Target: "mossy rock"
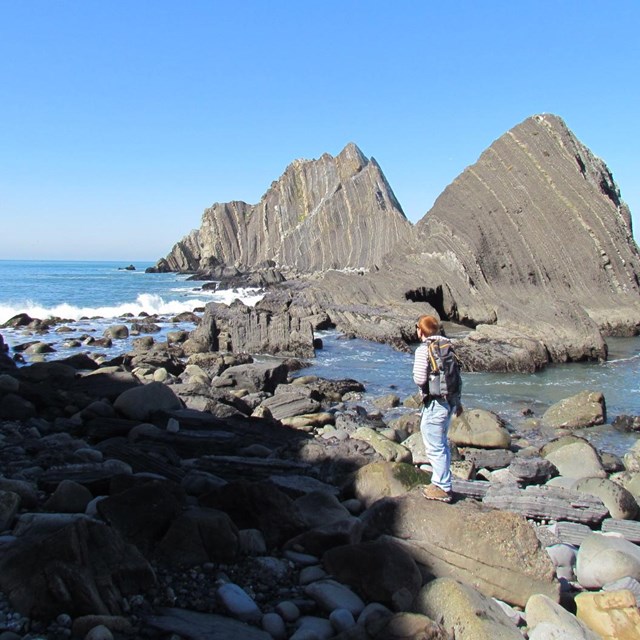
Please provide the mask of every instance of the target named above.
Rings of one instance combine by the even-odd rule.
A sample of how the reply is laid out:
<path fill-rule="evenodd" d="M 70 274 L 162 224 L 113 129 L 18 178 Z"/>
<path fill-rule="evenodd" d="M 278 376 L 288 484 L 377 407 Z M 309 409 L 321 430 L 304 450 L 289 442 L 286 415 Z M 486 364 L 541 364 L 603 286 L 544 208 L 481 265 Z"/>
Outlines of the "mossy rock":
<path fill-rule="evenodd" d="M 354 473 L 353 480 L 353 489 L 355 496 L 368 506 L 382 498 L 402 495 L 419 485 L 428 484 L 431 480 L 431 473 L 418 469 L 411 464 L 400 462 L 374 462 L 363 467 Z"/>

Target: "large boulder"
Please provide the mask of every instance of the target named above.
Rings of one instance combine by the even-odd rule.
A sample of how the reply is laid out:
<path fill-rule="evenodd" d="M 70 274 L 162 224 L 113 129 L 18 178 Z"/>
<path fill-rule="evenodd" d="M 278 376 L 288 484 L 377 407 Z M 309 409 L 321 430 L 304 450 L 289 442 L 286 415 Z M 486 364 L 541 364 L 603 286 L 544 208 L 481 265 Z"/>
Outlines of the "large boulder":
<path fill-rule="evenodd" d="M 387 461 L 407 462 L 412 463 L 412 455 L 410 450 L 406 447 L 393 441 L 371 428 L 362 426 L 358 428 L 350 437 L 361 440 L 370 444 L 383 459 Z"/>
<path fill-rule="evenodd" d="M 574 429 L 603 424 L 606 420 L 606 411 L 604 395 L 600 392 L 590 391 L 584 391 L 571 397 L 562 400 L 554 404 L 546 410 L 542 417 L 543 426 L 554 428 Z"/>
<path fill-rule="evenodd" d="M 425 615 L 408 612 L 401 612 L 388 616 L 381 611 L 379 615 L 371 615 L 363 621 L 359 618 L 358 630 L 364 627 L 366 631 L 366 640 L 423 640 L 427 638 L 431 640 L 450 640 L 451 636 L 444 627 Z M 344 640 L 359 640 L 363 636 L 356 633 L 352 637 L 347 630 Z M 343 636 L 339 635 L 336 640 L 343 640 Z"/>
<path fill-rule="evenodd" d="M 557 601 L 560 587 L 555 579 L 554 567 L 549 557 L 541 547 L 533 528 L 524 517 L 514 513 L 498 511 L 464 503 L 449 505 L 424 499 L 418 489 L 402 496 L 378 500 L 362 517 L 366 525 L 363 538 L 374 538 L 386 533 L 397 538 L 419 564 L 424 565 L 425 570 L 436 577 L 451 577 L 469 584 L 485 594 L 522 607 L 533 593 L 543 593 Z"/>
<path fill-rule="evenodd" d="M 16 610 L 24 615 L 39 619 L 51 619 L 62 613 L 74 616 L 97 614 L 122 615 L 122 600 L 124 596 L 142 593 L 155 585 L 155 575 L 147 561 L 133 545 L 126 543 L 116 530 L 102 523 L 83 518 L 78 518 L 52 530 L 42 530 L 20 536 L 12 543 L 4 546 L 0 559 L 0 587 Z"/>
<path fill-rule="evenodd" d="M 114 407 L 127 418 L 143 421 L 148 420 L 157 412 L 181 409 L 183 404 L 170 387 L 158 382 L 151 382 L 125 391 L 117 397 L 114 403 Z"/>
<path fill-rule="evenodd" d="M 220 384 L 246 390 L 250 392 L 263 392 L 273 393 L 278 385 L 283 384 L 287 382 L 288 369 L 284 363 L 277 362 L 275 363 L 251 363 L 232 366 L 224 370 L 219 376 Z"/>
<path fill-rule="evenodd" d="M 412 465 L 404 462 L 373 462 L 358 469 L 352 476 L 352 489 L 355 496 L 368 506 L 383 498 L 403 495 L 415 487 L 429 483 L 431 479 L 431 474 L 416 468 Z"/>
<path fill-rule="evenodd" d="M 559 631 L 558 637 L 574 638 L 582 640 L 600 640 L 600 636 L 594 632 L 566 609 L 546 596 L 539 594 L 533 594 L 526 604 L 525 614 L 528 629 L 532 633 L 539 625 L 550 625 Z"/>
<path fill-rule="evenodd" d="M 270 482 L 254 482 L 241 481 L 228 483 L 199 497 L 200 505 L 224 511 L 239 529 L 259 529 L 263 534 L 268 546 L 278 545 L 297 534 L 304 528 L 303 521 L 289 496 Z"/>
<path fill-rule="evenodd" d="M 285 388 L 274 395 L 265 399 L 259 406 L 268 410 L 269 414 L 276 420 L 282 420 L 286 418 L 290 418 L 318 412 L 321 408 L 321 403 L 312 396 L 315 395 L 299 387 L 292 387 L 290 388 Z"/>
<path fill-rule="evenodd" d="M 624 455 L 623 458 L 625 469 L 630 472 L 635 473 L 640 472 L 640 439 L 634 443 Z M 637 492 L 640 496 L 640 481 L 636 481 Z"/>
<path fill-rule="evenodd" d="M 97 509 L 101 517 L 119 531 L 126 540 L 133 543 L 144 552 L 149 552 L 166 533 L 171 523 L 180 515 L 186 497 L 182 489 L 174 483 L 163 480 L 146 480 L 133 485 L 98 502 Z"/>
<path fill-rule="evenodd" d="M 14 361 L 8 354 L 8 347 L 4 341 L 3 337 L 0 333 L 0 371 L 5 371 L 10 373 L 17 369 L 17 365 Z"/>
<path fill-rule="evenodd" d="M 311 528 L 335 523 L 349 518 L 351 514 L 346 507 L 339 502 L 335 495 L 326 491 L 315 490 L 305 494 L 294 501 L 294 506 L 304 524 Z"/>
<path fill-rule="evenodd" d="M 594 532 L 585 537 L 579 549 L 576 561 L 576 576 L 581 586 L 588 589 L 598 589 L 621 578 L 630 577 L 640 580 L 640 547 L 616 534 L 603 534 Z"/>
<path fill-rule="evenodd" d="M 640 612 L 633 592 L 626 590 L 621 590 L 604 593 L 592 593 L 584 592 L 577 595 L 575 601 L 577 610 L 576 617 L 592 630 L 596 638 L 610 638 L 616 640 L 636 640 L 640 632 Z"/>
<path fill-rule="evenodd" d="M 465 410 L 460 416 L 452 418 L 448 434 L 449 440 L 459 446 L 465 446 L 494 449 L 508 449 L 511 444 L 511 437 L 502 420 L 495 413 L 482 409 Z"/>
<path fill-rule="evenodd" d="M 407 551 L 394 542 L 392 538 L 388 537 L 379 540 L 335 547 L 324 554 L 322 559 L 325 569 L 338 580 L 349 585 L 366 600 L 382 603 L 394 610 L 408 610 L 422 585 L 422 576 L 415 561 Z"/>
<path fill-rule="evenodd" d="M 516 625 L 494 600 L 466 584 L 451 578 L 443 577 L 429 582 L 420 590 L 414 605 L 414 610 L 440 622 L 444 628 L 451 630 L 456 640 L 522 640 L 522 634 Z"/>
<path fill-rule="evenodd" d="M 599 454 L 595 448 L 585 439 L 572 435 L 561 437 L 546 444 L 541 451 L 542 456 L 556 467 L 560 475 L 569 478 L 577 479 L 590 477 L 603 478 L 607 476 Z"/>
<path fill-rule="evenodd" d="M 638 513 L 638 504 L 632 494 L 623 487 L 607 478 L 583 478 L 576 481 L 573 485 L 574 490 L 599 497 L 603 501 L 613 519 L 626 519 L 631 520 L 635 519 Z"/>
<path fill-rule="evenodd" d="M 236 559 L 239 549 L 239 532 L 227 514 L 213 509 L 191 507 L 172 521 L 166 533 L 157 545 L 156 552 L 163 560 L 175 566 L 181 567 L 201 565 L 210 562 L 232 563 Z"/>

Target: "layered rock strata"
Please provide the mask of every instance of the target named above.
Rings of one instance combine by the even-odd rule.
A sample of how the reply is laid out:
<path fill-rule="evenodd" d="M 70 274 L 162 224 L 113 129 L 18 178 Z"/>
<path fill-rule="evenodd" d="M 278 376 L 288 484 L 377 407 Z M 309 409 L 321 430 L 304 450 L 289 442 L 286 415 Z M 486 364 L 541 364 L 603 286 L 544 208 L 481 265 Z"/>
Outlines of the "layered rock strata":
<path fill-rule="evenodd" d="M 402 346 L 414 340 L 415 317 L 427 312 L 474 329 L 460 347 L 467 370 L 534 371 L 551 362 L 607 359 L 606 335 L 637 335 L 640 331 L 640 253 L 633 239 L 630 214 L 608 167 L 577 139 L 558 116 L 544 114 L 528 118 L 495 141 L 479 158 L 449 185 L 421 221 L 411 227 L 375 160 L 367 160 L 353 143 L 334 158 L 326 154 L 316 161 L 294 161 L 255 207 L 239 202 L 215 205 L 204 213 L 202 226 L 177 244 L 156 270 L 223 272 L 226 265 L 248 270 L 274 266 L 306 274 L 306 279 L 277 285 L 288 288 L 288 313 L 294 318 L 306 318 L 314 327 L 320 319 L 356 336 Z M 365 274 L 349 272 L 352 268 L 364 268 Z M 273 293 L 277 303 L 282 293 Z"/>
<path fill-rule="evenodd" d="M 201 228 L 193 231 L 174 246 L 170 254 L 156 264 L 156 270 L 186 272 L 207 271 L 220 264 L 236 265 L 244 269 L 253 269 L 270 260 L 280 268 L 288 268 L 303 272 L 314 272 L 328 269 L 371 268 L 399 241 L 406 241 L 413 230 L 375 159 L 367 159 L 356 145 L 349 143 L 337 157 L 326 154 L 314 161 L 297 160 L 287 167 L 280 179 L 274 182 L 256 206 L 241 202 L 217 203 L 203 213 Z"/>
<path fill-rule="evenodd" d="M 296 304 L 303 308 L 322 307 L 338 328 L 366 338 L 391 342 L 412 337 L 415 318 L 422 313 L 436 313 L 442 318 L 477 328 L 463 343 L 468 370 L 535 370 L 545 363 L 606 358 L 605 335 L 636 335 L 640 329 L 640 255 L 633 239 L 630 214 L 606 165 L 577 140 L 560 118 L 548 114 L 531 117 L 498 139 L 442 193 L 432 208 L 416 226 L 412 246 L 400 245 L 386 257 L 379 271 L 359 277 L 336 273 L 325 273 L 297 295 Z"/>

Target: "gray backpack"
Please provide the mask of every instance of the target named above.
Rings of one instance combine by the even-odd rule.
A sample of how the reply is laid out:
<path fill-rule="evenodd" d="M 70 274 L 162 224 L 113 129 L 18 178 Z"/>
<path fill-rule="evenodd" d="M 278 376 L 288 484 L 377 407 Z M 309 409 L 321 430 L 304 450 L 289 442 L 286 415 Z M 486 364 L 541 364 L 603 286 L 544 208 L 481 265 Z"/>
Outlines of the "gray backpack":
<path fill-rule="evenodd" d="M 443 397 L 452 405 L 458 405 L 460 401 L 462 382 L 460 370 L 460 363 L 452 343 L 448 338 L 437 338 L 429 341 L 428 350 L 429 360 L 427 389 L 423 389 L 428 401 L 433 397 Z"/>

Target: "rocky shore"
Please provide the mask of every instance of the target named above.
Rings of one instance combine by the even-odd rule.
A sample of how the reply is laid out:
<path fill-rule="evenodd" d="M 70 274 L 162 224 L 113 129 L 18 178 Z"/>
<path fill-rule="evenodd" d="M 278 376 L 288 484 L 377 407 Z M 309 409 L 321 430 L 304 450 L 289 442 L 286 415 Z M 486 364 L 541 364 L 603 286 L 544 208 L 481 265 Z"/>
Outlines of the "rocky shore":
<path fill-rule="evenodd" d="M 358 404 L 365 388 L 356 380 L 331 380 L 292 374 L 304 364 L 294 357 L 301 327 L 275 324 L 267 334 L 282 337 L 281 357 L 264 363 L 234 349 L 241 334 L 223 310 L 212 305 L 195 331 L 156 341 L 148 334 L 137 339 L 133 350 L 109 361 L 82 354 L 17 367 L 0 340 L 0 640 L 145 638 L 215 640 L 234 637 L 265 640 L 528 639 L 638 637 L 640 588 L 640 443 L 620 458 L 598 451 L 575 431 L 606 424 L 605 398 L 593 389 L 558 403 L 514 434 L 496 414 L 471 407 L 452 424 L 456 501 L 450 505 L 424 500 L 420 487 L 431 479 L 418 428 L 418 398 L 377 397 L 375 413 Z M 251 320 L 256 336 L 266 320 L 257 313 Z M 408 409 L 399 419 L 387 417 L 399 403 Z M 623 420 L 628 429 L 640 429 L 640 417 Z"/>
<path fill-rule="evenodd" d="M 607 337 L 640 335 L 640 253 L 633 237 L 630 212 L 607 165 L 580 142 L 559 116 L 541 113 L 526 119 L 502 135 L 444 189 L 429 211 L 414 225 L 409 223 L 379 165 L 351 143 L 335 158 L 326 154 L 316 160 L 295 160 L 254 206 L 241 202 L 217 203 L 204 212 L 200 228 L 184 237 L 149 271 L 177 271 L 216 279 L 237 270 L 273 282 L 274 270 L 288 281 L 281 285 L 288 297 L 288 312 L 294 319 L 321 315 L 341 332 L 402 347 L 412 333 L 416 316 L 429 313 L 471 329 L 463 345 L 469 371 L 535 372 L 550 363 L 607 360 Z M 280 290 L 275 301 L 284 301 Z"/>

